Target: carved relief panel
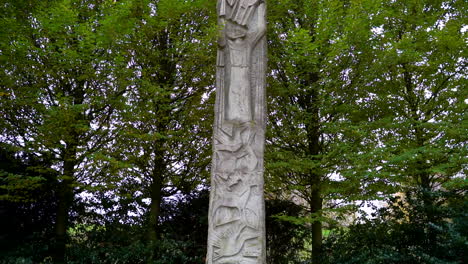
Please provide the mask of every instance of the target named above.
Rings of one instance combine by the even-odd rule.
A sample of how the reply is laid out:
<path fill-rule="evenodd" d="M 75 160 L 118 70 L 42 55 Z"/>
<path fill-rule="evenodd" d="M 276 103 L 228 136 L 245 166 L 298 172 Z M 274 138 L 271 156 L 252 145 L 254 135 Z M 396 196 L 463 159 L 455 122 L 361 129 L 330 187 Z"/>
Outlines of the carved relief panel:
<path fill-rule="evenodd" d="M 218 0 L 218 20 L 220 27 L 218 46 L 217 73 L 217 93 L 215 114 L 213 158 L 210 202 L 207 264 L 261 264 L 265 263 L 265 236 L 263 186 L 263 160 L 265 117 L 265 83 L 266 49 L 265 32 L 266 28 L 265 11 L 265 0 Z"/>

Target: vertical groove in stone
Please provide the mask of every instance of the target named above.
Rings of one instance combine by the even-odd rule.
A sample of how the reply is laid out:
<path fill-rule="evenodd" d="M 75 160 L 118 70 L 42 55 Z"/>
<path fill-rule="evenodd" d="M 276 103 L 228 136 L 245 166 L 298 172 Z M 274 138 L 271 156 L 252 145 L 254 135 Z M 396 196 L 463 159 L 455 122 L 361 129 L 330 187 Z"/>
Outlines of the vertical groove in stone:
<path fill-rule="evenodd" d="M 220 27 L 218 50 L 216 82 L 217 88 L 213 142 L 213 152 L 209 217 L 207 264 L 266 264 L 265 227 L 265 209 L 263 191 L 263 159 L 265 135 L 265 113 L 266 29 L 266 0 L 218 0 L 218 20 Z"/>

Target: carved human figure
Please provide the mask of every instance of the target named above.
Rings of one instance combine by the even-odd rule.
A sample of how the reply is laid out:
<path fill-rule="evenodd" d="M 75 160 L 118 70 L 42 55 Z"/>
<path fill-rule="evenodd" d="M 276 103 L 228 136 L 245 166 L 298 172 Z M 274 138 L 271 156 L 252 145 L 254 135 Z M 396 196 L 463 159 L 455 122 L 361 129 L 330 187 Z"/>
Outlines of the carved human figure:
<path fill-rule="evenodd" d="M 265 33 L 266 28 L 265 15 L 265 5 L 263 0 L 221 0 L 220 9 L 220 24 L 224 26 L 218 42 L 222 53 L 223 58 L 219 58 L 225 69 L 225 120 L 230 122 L 237 123 L 248 122 L 252 120 L 251 71 L 251 54 L 256 45 Z M 251 21 L 251 17 L 256 17 L 258 21 Z"/>

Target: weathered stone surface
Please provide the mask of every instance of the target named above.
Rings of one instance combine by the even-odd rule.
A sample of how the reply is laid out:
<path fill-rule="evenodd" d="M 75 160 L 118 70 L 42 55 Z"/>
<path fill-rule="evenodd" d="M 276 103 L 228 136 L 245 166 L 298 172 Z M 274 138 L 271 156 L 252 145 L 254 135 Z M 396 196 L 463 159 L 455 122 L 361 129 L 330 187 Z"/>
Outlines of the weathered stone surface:
<path fill-rule="evenodd" d="M 217 94 L 215 110 L 214 138 L 209 220 L 207 264 L 265 264 L 265 214 L 263 192 L 263 164 L 265 117 L 265 111 L 266 29 L 266 5 L 264 0 L 218 0 L 218 11 L 220 30 L 217 65 Z"/>

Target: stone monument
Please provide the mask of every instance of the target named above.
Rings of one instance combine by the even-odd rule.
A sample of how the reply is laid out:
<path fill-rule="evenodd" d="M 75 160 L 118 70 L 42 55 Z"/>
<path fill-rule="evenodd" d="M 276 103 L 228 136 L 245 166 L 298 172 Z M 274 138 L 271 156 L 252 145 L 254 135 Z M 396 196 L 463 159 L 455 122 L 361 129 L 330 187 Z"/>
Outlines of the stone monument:
<path fill-rule="evenodd" d="M 216 82 L 217 90 L 215 112 L 211 187 L 209 217 L 207 264 L 266 264 L 265 229 L 265 211 L 263 191 L 263 162 L 265 123 L 266 22 L 266 0 L 218 0 L 217 8 L 220 31 L 218 42 L 217 67 L 217 77 Z"/>

